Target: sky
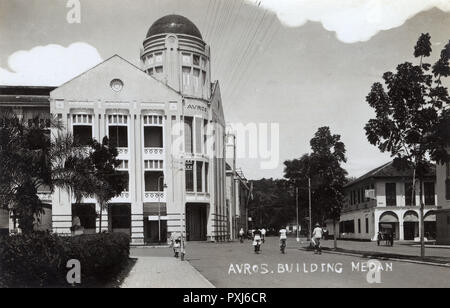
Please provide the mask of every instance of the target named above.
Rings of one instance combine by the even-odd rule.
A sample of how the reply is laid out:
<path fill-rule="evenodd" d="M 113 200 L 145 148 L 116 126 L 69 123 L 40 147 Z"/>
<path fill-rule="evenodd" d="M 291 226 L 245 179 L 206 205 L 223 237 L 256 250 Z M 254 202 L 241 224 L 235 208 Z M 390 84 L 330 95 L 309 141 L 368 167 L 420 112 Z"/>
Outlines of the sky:
<path fill-rule="evenodd" d="M 374 82 L 380 81 L 383 73 L 391 70 L 404 61 L 415 61 L 412 49 L 421 33 L 430 32 L 434 51 L 430 61 L 435 61 L 443 47 L 450 40 L 450 0 L 216 0 L 0 0 L 0 84 L 58 86 L 116 53 L 139 66 L 139 53 L 148 28 L 160 17 L 173 13 L 183 15 L 196 24 L 207 43 L 211 46 L 213 78 L 220 81 L 226 121 L 230 123 L 266 123 L 279 125 L 279 157 L 276 168 L 261 168 L 261 158 L 238 158 L 238 164 L 249 179 L 268 178 L 279 178 L 283 176 L 283 161 L 299 157 L 310 151 L 309 141 L 320 126 L 329 126 L 333 133 L 341 135 L 347 149 L 348 162 L 345 166 L 350 176 L 359 176 L 388 161 L 390 157 L 368 143 L 363 127 L 374 114 L 364 99 Z M 66 16 L 80 3 L 80 23 L 69 23 Z"/>

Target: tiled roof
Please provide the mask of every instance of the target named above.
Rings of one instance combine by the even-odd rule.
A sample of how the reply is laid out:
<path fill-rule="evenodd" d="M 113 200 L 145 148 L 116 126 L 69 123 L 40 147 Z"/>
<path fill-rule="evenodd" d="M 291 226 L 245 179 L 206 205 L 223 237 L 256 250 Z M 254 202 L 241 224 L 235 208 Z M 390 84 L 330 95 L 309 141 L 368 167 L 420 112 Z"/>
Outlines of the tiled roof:
<path fill-rule="evenodd" d="M 404 170 L 400 170 L 396 169 L 393 165 L 393 160 L 383 165 L 372 170 L 353 181 L 347 184 L 345 187 L 351 186 L 357 183 L 370 178 L 379 178 L 400 177 L 413 177 L 413 169 Z M 426 177 L 435 177 L 436 173 L 436 168 L 434 164 L 431 164 L 430 170 Z"/>
<path fill-rule="evenodd" d="M 42 87 L 20 86 L 0 86 L 0 104 L 18 104 L 16 105 L 25 104 L 49 104 L 49 100 L 50 92 L 56 88 L 54 87 Z"/>

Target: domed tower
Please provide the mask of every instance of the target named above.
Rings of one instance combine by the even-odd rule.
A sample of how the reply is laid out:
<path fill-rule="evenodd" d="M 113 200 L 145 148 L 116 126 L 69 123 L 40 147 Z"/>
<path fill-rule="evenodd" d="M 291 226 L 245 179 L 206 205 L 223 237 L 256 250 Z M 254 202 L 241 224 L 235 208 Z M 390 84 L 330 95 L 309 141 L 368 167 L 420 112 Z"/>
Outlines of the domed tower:
<path fill-rule="evenodd" d="M 186 96 L 208 100 L 210 97 L 210 47 L 204 42 L 201 34 L 197 27 L 188 19 L 179 15 L 168 15 L 157 20 L 149 29 L 141 51 L 141 63 L 144 71 Z"/>

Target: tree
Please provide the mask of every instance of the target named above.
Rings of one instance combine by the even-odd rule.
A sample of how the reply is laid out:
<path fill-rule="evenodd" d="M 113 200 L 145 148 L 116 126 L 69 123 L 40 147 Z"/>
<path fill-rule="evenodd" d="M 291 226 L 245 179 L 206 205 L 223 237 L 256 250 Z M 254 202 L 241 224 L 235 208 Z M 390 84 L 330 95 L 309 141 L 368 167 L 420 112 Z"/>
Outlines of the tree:
<path fill-rule="evenodd" d="M 449 59 L 450 53 L 450 41 L 442 50 L 439 60 L 432 66 L 424 61 L 432 52 L 429 33 L 420 36 L 414 50 L 414 57 L 419 59 L 418 65 L 407 62 L 398 65 L 395 73 L 387 72 L 383 74 L 384 85 L 379 82 L 374 83 L 366 99 L 367 103 L 375 110 L 376 116 L 366 124 L 365 129 L 368 141 L 379 148 L 381 152 L 390 152 L 394 160 L 394 166 L 399 169 L 410 168 L 414 169 L 413 189 L 414 193 L 417 178 L 419 182 L 421 234 L 421 256 L 425 257 L 424 232 L 424 207 L 422 185 L 423 187 L 423 177 L 427 171 L 429 159 L 440 163 L 450 160 L 445 148 L 448 142 L 443 123 L 448 117 L 448 113 L 444 107 L 449 105 L 450 99 L 447 88 L 443 86 L 442 79 L 450 75 Z"/>
<path fill-rule="evenodd" d="M 9 110 L 2 110 L 0 117 L 0 207 L 12 212 L 14 221 L 18 221 L 23 234 L 33 232 L 35 222 L 39 223 L 41 216 L 44 212 L 43 205 L 38 196 L 39 189 L 43 187 L 53 190 L 56 182 L 52 172 L 52 166 L 72 149 L 64 136 L 53 141 L 50 139 L 49 130 L 39 118 L 35 118 L 26 123 Z M 58 127 L 57 123 L 49 122 L 51 126 Z"/>
<path fill-rule="evenodd" d="M 106 136 L 101 143 L 93 140 L 90 145 L 93 150 L 90 156 L 92 160 L 93 167 L 94 180 L 92 184 L 93 189 L 93 193 L 97 200 L 100 206 L 100 231 L 101 233 L 102 217 L 102 212 L 108 208 L 109 202 L 112 198 L 119 196 L 126 188 L 128 184 L 125 180 L 120 172 L 118 172 L 116 168 L 122 163 L 117 159 L 118 153 L 116 148 Z"/>
<path fill-rule="evenodd" d="M 285 177 L 294 185 L 300 188 L 307 187 L 311 182 L 311 201 L 314 205 L 314 218 L 319 222 L 324 223 L 325 219 L 333 219 L 335 231 L 336 229 L 336 221 L 339 221 L 340 212 L 344 202 L 344 186 L 347 182 L 346 177 L 347 173 L 341 164 L 346 162 L 346 150 L 340 135 L 332 134 L 329 127 L 320 127 L 310 142 L 312 153 L 303 155 L 300 159 L 285 162 Z M 337 249 L 337 235 L 334 231 L 334 245 Z M 313 217 L 310 217 L 310 224 L 313 224 Z"/>
<path fill-rule="evenodd" d="M 73 193 L 76 204 L 80 204 L 84 198 L 93 196 L 99 204 L 100 208 L 99 219 L 101 233 L 102 217 L 103 211 L 107 209 L 111 199 L 120 195 L 126 188 L 127 183 L 120 172 L 115 169 L 122 163 L 117 158 L 118 153 L 116 148 L 106 136 L 101 143 L 95 140 L 90 140 L 82 155 L 68 157 L 65 161 L 63 170 L 66 174 L 64 185 L 66 189 L 71 189 Z"/>
<path fill-rule="evenodd" d="M 295 217 L 295 208 L 293 202 L 293 196 L 289 189 L 288 184 L 286 180 L 262 179 L 256 181 L 252 181 L 253 185 L 253 194 L 254 198 L 249 202 L 249 214 L 253 219 L 253 227 L 263 227 L 278 230 L 283 227 L 292 222 L 292 217 Z"/>
<path fill-rule="evenodd" d="M 81 202 L 82 198 L 94 195 L 100 203 L 102 210 L 106 208 L 108 201 L 122 192 L 125 187 L 125 181 L 115 169 L 120 163 L 116 158 L 118 154 L 116 148 L 105 138 L 101 144 L 93 139 L 87 148 L 74 143 L 72 136 L 61 133 L 62 129 L 58 122 L 50 121 L 49 125 L 57 131 L 55 138 L 50 138 L 48 127 L 43 126 L 39 119 L 35 118 L 26 123 L 9 110 L 1 110 L 0 120 L 0 207 L 13 213 L 14 220 L 18 220 L 22 232 L 28 234 L 33 232 L 35 223 L 40 221 L 40 217 L 44 212 L 43 205 L 38 196 L 38 192 L 41 187 L 46 187 L 52 192 L 58 187 L 73 191 L 76 201 Z"/>

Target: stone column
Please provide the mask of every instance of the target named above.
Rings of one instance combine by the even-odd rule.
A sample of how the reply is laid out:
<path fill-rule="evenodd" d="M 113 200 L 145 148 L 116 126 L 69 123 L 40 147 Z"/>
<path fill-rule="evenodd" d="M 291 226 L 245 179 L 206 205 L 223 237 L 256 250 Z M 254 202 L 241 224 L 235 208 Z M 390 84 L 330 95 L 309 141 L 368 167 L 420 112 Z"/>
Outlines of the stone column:
<path fill-rule="evenodd" d="M 131 207 L 132 221 L 131 225 L 132 239 L 132 245 L 144 245 L 144 227 L 143 204 L 143 192 L 142 188 L 143 184 L 142 182 L 143 174 L 143 160 L 142 156 L 143 152 L 142 137 L 142 119 L 140 114 L 132 114 L 131 117 L 129 126 L 131 130 L 130 151 L 130 160 L 129 164 L 130 174 L 130 186 L 132 181 L 134 185 L 131 193 L 132 203 Z"/>

